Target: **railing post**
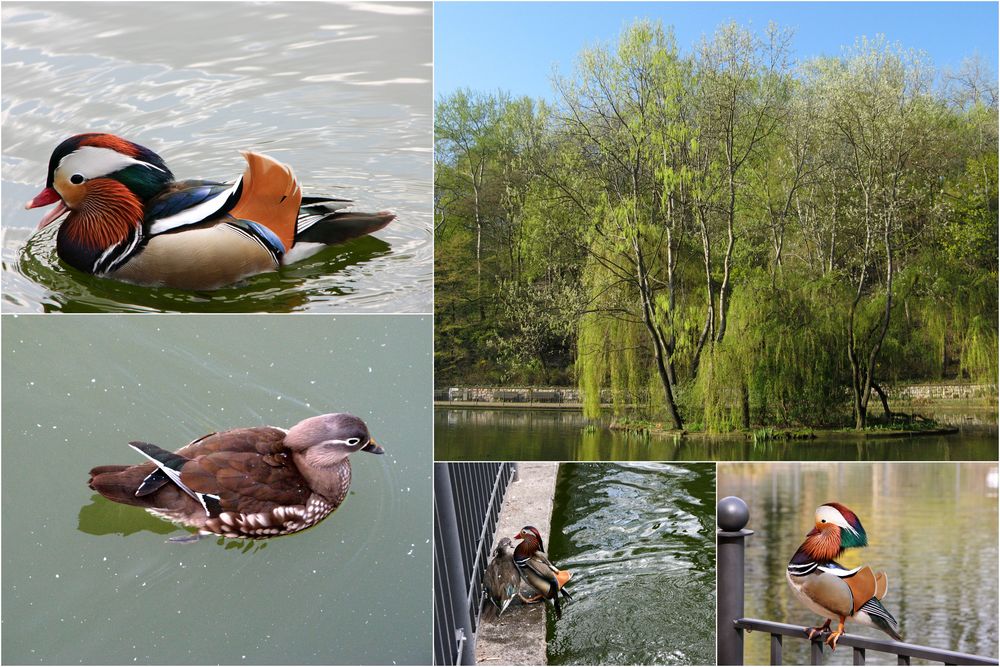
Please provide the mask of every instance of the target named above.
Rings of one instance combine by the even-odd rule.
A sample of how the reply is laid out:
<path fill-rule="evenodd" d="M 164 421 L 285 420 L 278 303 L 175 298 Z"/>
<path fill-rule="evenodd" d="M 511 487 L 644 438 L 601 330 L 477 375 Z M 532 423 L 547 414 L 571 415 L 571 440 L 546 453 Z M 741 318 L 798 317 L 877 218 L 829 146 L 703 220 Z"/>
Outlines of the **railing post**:
<path fill-rule="evenodd" d="M 717 522 L 719 529 L 717 533 L 717 659 L 719 665 L 743 665 L 743 631 L 735 626 L 735 621 L 744 617 L 744 540 L 753 532 L 744 528 L 749 520 L 749 511 L 745 502 L 738 497 L 731 496 L 721 499 L 717 506 Z"/>
<path fill-rule="evenodd" d="M 475 645 L 472 621 L 468 604 L 468 595 L 467 584 L 463 575 L 464 568 L 459 539 L 457 514 L 455 509 L 449 465 L 445 463 L 434 463 L 434 488 L 436 508 L 439 512 L 438 521 L 443 544 L 435 545 L 442 549 L 444 558 L 454 566 L 448 570 L 447 584 L 454 609 L 455 622 L 459 626 L 456 631 L 464 632 L 464 641 L 460 643 L 459 665 L 473 665 L 475 661 Z"/>

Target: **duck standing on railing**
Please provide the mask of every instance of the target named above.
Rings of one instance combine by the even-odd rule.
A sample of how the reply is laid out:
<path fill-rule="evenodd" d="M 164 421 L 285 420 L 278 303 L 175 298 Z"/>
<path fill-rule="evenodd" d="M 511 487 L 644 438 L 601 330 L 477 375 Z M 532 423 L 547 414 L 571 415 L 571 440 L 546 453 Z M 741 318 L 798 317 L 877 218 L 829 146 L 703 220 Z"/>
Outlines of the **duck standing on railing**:
<path fill-rule="evenodd" d="M 520 586 L 520 575 L 517 567 L 514 562 L 514 547 L 510 538 L 504 536 L 495 547 L 492 560 L 485 571 L 483 584 L 486 595 L 497 609 L 497 617 L 498 619 L 511 603 Z"/>
<path fill-rule="evenodd" d="M 528 599 L 518 593 L 523 602 L 530 603 L 542 600 L 553 600 L 557 618 L 561 618 L 560 593 L 567 598 L 573 597 L 563 586 L 573 577 L 571 572 L 557 569 L 549 560 L 544 550 L 544 545 L 539 531 L 534 526 L 526 526 L 513 538 L 523 540 L 517 546 L 514 552 L 514 562 L 523 580 L 540 593 Z"/>
<path fill-rule="evenodd" d="M 824 641 L 835 651 L 838 639 L 845 633 L 845 621 L 848 617 L 882 631 L 896 640 L 901 640 L 896 620 L 881 602 L 887 591 L 887 575 L 883 572 L 875 573 L 867 565 L 848 570 L 835 561 L 846 549 L 867 547 L 867 534 L 856 514 L 843 505 L 832 501 L 821 506 L 815 512 L 815 525 L 788 564 L 786 573 L 789 582 L 798 599 L 811 610 L 828 618 L 823 625 L 808 629 L 809 639 L 829 629 L 833 618 L 839 618 L 837 629 Z"/>
<path fill-rule="evenodd" d="M 344 212 L 351 200 L 328 197 L 303 197 L 292 169 L 266 156 L 246 151 L 247 170 L 233 183 L 197 180 L 176 181 L 161 157 L 147 148 L 110 134 L 88 133 L 70 137 L 56 147 L 49 160 L 46 187 L 25 205 L 27 209 L 57 204 L 38 224 L 39 230 L 66 215 L 57 233 L 56 252 L 64 262 L 81 271 L 143 285 L 205 290 L 226 286 L 252 275 L 272 271 L 315 254 L 328 245 L 367 235 L 386 226 L 395 216 L 387 211 L 372 214 Z"/>

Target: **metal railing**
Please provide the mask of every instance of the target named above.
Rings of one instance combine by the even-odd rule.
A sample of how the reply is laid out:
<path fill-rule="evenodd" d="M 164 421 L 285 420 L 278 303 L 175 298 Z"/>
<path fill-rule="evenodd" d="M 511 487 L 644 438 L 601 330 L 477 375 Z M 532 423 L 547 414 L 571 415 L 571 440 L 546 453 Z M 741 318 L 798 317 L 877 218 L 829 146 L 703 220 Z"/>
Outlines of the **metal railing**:
<path fill-rule="evenodd" d="M 717 656 L 719 665 L 743 665 L 743 632 L 753 630 L 770 633 L 770 665 L 782 665 L 783 637 L 789 637 L 810 642 L 810 665 L 822 665 L 824 660 L 824 639 L 827 634 L 821 634 L 810 640 L 805 627 L 744 617 L 744 540 L 754 532 L 744 529 L 749 520 L 749 509 L 741 498 L 730 496 L 719 501 L 717 508 L 717 580 L 718 609 L 717 624 Z M 838 640 L 838 646 L 847 646 L 853 649 L 853 665 L 864 665 L 868 650 L 896 655 L 898 665 L 909 665 L 912 657 L 952 665 L 998 665 L 997 659 L 988 657 L 887 640 L 845 634 Z"/>
<path fill-rule="evenodd" d="M 474 640 L 481 610 L 482 581 L 502 503 L 508 487 L 516 475 L 516 463 L 434 463 L 434 660 L 436 665 L 474 664 Z"/>

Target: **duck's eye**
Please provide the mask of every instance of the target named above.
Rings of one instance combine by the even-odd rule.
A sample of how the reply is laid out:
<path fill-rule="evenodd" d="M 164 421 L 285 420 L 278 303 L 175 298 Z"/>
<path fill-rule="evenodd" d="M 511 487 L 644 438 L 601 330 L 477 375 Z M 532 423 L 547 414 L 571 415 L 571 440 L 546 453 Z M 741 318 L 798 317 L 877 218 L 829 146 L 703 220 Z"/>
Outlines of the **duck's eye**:
<path fill-rule="evenodd" d="M 346 443 L 350 446 L 355 446 L 361 442 L 359 438 L 353 437 L 355 438 L 350 438 L 346 440 Z"/>
<path fill-rule="evenodd" d="M 821 523 L 826 523 L 826 521 L 827 520 L 823 519 L 822 518 Z"/>
<path fill-rule="evenodd" d="M 72 184 L 77 185 L 82 184 L 85 179 L 82 174 L 76 173 L 71 176 L 69 180 Z"/>

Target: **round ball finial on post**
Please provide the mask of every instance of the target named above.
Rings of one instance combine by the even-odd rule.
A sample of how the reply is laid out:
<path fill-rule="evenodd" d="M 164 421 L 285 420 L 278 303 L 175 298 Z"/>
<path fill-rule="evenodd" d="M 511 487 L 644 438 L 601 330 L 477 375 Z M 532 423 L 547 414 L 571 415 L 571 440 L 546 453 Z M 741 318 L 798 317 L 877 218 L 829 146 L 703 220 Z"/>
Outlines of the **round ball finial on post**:
<path fill-rule="evenodd" d="M 717 505 L 717 595 L 717 656 L 719 665 L 743 665 L 743 632 L 735 623 L 744 616 L 744 557 L 745 539 L 754 533 L 746 529 L 750 516 L 748 506 L 741 498 L 730 496 L 720 500 Z"/>
<path fill-rule="evenodd" d="M 729 532 L 736 532 L 742 530 L 747 524 L 749 520 L 749 510 L 747 505 L 741 498 L 734 496 L 729 496 L 720 500 L 717 505 L 717 523 L 720 529 Z"/>

